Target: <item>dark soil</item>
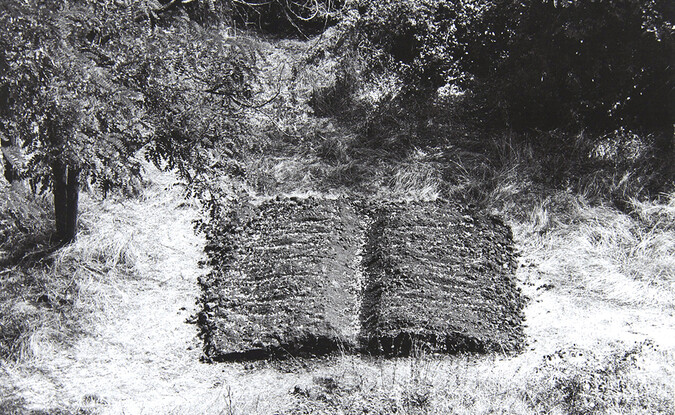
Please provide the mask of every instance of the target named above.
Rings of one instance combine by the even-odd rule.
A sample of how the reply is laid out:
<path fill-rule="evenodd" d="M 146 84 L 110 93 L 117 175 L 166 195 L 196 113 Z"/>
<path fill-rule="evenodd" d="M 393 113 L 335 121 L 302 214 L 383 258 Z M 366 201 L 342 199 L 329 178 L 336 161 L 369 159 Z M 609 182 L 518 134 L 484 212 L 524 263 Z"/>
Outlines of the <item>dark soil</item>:
<path fill-rule="evenodd" d="M 370 352 L 388 355 L 404 355 L 419 349 L 427 351 L 452 353 L 464 351 L 478 352 L 519 350 L 522 346 L 523 300 L 515 283 L 514 276 L 516 267 L 511 230 L 498 218 L 469 211 L 459 206 L 445 202 L 391 203 L 383 205 L 373 211 L 373 224 L 369 229 L 364 262 L 367 277 L 362 310 L 363 339 Z"/>
<path fill-rule="evenodd" d="M 227 251 L 220 266 L 201 282 L 204 288 L 203 311 L 200 316 L 207 357 L 216 360 L 246 359 L 288 354 L 297 355 L 323 354 L 339 349 L 352 350 L 357 344 L 359 329 L 360 294 L 362 282 L 357 252 L 363 244 L 363 222 L 351 206 L 343 201 L 333 201 L 308 199 L 267 202 L 258 207 L 247 205 L 222 228 L 230 230 L 229 239 L 217 254 Z"/>
<path fill-rule="evenodd" d="M 308 356 L 361 349 L 373 354 L 405 355 L 420 349 L 432 352 L 479 352 L 519 350 L 523 345 L 523 301 L 514 281 L 515 263 L 511 231 L 499 218 L 469 211 L 448 202 L 429 202 L 360 204 L 358 208 L 346 200 L 286 199 L 266 202 L 258 206 L 243 204 L 232 210 L 216 229 L 223 230 L 208 236 L 207 251 L 213 271 L 200 280 L 203 289 L 202 310 L 199 317 L 207 358 L 213 360 L 253 359 L 289 355 Z"/>

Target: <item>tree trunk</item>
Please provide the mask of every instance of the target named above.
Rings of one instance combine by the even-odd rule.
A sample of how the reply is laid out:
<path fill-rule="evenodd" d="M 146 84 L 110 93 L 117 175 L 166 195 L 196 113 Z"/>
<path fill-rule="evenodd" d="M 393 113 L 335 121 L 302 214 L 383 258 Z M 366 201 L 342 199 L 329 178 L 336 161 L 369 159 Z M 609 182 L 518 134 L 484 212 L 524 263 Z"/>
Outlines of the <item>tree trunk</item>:
<path fill-rule="evenodd" d="M 79 169 L 65 165 L 61 160 L 55 160 L 52 166 L 53 180 L 54 208 L 56 225 L 56 240 L 63 243 L 71 242 L 76 238 L 77 228 L 79 185 Z"/>
<path fill-rule="evenodd" d="M 13 144 L 11 138 L 4 134 L 7 130 L 4 125 L 0 125 L 0 154 L 3 158 L 4 176 L 9 183 L 12 183 L 16 178 L 16 173 L 7 156 L 9 147 Z M 0 86 L 0 116 L 4 117 L 4 116 L 8 115 L 9 101 L 10 96 L 9 91 L 9 86 L 6 84 Z M 0 52 L 0 71 L 4 72 L 8 70 L 8 66 L 4 54 Z"/>
<path fill-rule="evenodd" d="M 673 124 L 673 128 L 672 133 L 670 136 L 670 155 L 669 159 L 666 160 L 666 163 L 669 163 L 670 167 L 670 178 L 671 180 L 675 180 L 675 124 Z"/>
<path fill-rule="evenodd" d="M 66 185 L 68 206 L 68 210 L 66 216 L 66 234 L 68 241 L 72 241 L 75 239 L 77 232 L 78 208 L 79 196 L 79 169 L 71 167 L 69 167 L 67 171 L 67 181 Z"/>
<path fill-rule="evenodd" d="M 2 147 L 0 152 L 3 156 L 4 177 L 10 184 L 16 179 L 16 175 L 14 169 L 12 165 L 5 154 L 5 152 L 11 145 L 11 141 L 3 135 L 0 139 L 1 143 L 1 147 Z"/>

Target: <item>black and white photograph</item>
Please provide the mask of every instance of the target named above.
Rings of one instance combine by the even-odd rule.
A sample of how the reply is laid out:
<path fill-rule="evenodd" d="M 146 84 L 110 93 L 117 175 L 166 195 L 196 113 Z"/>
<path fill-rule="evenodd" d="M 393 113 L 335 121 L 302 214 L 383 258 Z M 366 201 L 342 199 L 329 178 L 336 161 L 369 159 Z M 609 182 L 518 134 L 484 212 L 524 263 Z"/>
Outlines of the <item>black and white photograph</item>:
<path fill-rule="evenodd" d="M 0 0 L 0 415 L 675 415 L 675 1 L 663 0 Z"/>

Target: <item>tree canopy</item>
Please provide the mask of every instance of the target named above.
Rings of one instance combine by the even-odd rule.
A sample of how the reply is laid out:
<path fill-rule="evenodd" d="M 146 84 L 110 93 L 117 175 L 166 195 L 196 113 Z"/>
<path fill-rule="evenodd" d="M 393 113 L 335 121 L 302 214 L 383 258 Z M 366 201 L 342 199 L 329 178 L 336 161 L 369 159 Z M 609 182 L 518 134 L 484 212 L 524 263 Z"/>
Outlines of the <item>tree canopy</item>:
<path fill-rule="evenodd" d="M 62 2 L 29 0 L 3 3 L 1 23 L 5 29 L 0 36 L 3 71 L 0 80 L 8 109 L 2 115 L 2 134 L 12 137 L 28 156 L 29 164 L 26 174 L 37 187 L 54 189 L 58 232 L 60 204 L 66 212 L 75 208 L 59 198 L 61 184 L 90 180 L 106 192 L 115 187 L 130 188 L 140 175 L 140 162 L 132 156 L 145 145 L 147 156 L 157 162 L 164 160 L 185 174 L 198 168 L 203 150 L 228 137 L 236 125 L 236 111 L 251 95 L 249 84 L 255 52 L 238 40 L 225 38 L 217 26 L 203 27 L 193 23 L 183 10 L 169 8 L 173 1 L 162 5 L 153 1 L 126 2 L 107 0 L 73 0 Z"/>

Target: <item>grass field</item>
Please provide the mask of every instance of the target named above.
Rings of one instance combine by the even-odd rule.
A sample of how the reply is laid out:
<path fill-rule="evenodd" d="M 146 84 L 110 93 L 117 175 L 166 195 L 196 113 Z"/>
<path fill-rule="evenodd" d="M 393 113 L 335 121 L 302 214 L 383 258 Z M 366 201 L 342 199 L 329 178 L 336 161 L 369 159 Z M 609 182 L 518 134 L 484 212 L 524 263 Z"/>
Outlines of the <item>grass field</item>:
<path fill-rule="evenodd" d="M 54 252 L 41 262 L 2 269 L 2 334 L 3 356 L 0 379 L 0 414 L 82 413 L 141 414 L 398 413 L 444 414 L 449 413 L 636 413 L 673 413 L 675 409 L 675 318 L 673 311 L 675 275 L 675 196 L 658 203 L 635 203 L 630 215 L 606 206 L 589 204 L 583 197 L 562 191 L 532 205 L 524 219 L 510 219 L 521 258 L 517 278 L 528 301 L 525 311 L 528 347 L 519 355 L 458 356 L 414 355 L 408 358 L 387 359 L 340 355 L 327 358 L 216 364 L 200 363 L 201 343 L 191 321 L 199 294 L 196 278 L 205 271 L 198 267 L 204 240 L 193 232 L 192 221 L 199 215 L 196 204 L 182 196 L 182 184 L 171 174 L 149 168 L 148 182 L 140 198 L 99 200 L 90 195 L 83 197 L 82 232 L 76 243 Z"/>

